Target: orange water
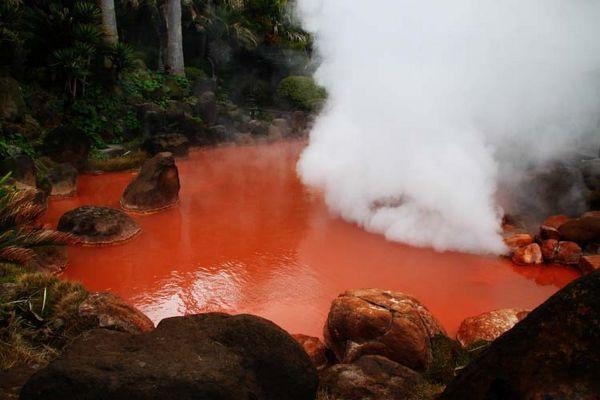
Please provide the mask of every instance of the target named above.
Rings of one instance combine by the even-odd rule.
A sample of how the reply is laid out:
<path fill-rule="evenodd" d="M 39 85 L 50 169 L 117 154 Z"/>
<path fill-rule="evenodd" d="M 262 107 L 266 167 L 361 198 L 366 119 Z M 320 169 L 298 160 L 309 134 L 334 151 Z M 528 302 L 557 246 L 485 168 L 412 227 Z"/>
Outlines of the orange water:
<path fill-rule="evenodd" d="M 128 243 L 110 247 L 69 249 L 69 265 L 64 274 L 67 278 L 81 281 L 90 290 L 109 290 L 123 297 L 157 322 L 164 317 L 210 311 L 257 314 L 272 320 L 291 332 L 320 336 L 330 303 L 337 294 L 351 288 L 374 287 L 403 291 L 418 298 L 437 316 L 450 333 L 454 333 L 463 318 L 489 310 L 507 307 L 535 307 L 578 275 L 570 269 L 558 267 L 517 267 L 505 260 L 454 253 L 439 253 L 391 242 L 332 216 L 327 210 L 320 194 L 303 186 L 295 174 L 295 163 L 304 144 L 300 142 L 283 142 L 274 144 L 243 147 L 228 147 L 195 151 L 186 160 L 177 160 L 181 182 L 180 204 L 175 208 L 152 215 L 133 215 L 143 229 L 143 233 Z M 77 198 L 51 200 L 46 220 L 54 225 L 64 211 L 85 204 L 118 206 L 120 194 L 135 174 L 124 172 L 80 177 Z"/>

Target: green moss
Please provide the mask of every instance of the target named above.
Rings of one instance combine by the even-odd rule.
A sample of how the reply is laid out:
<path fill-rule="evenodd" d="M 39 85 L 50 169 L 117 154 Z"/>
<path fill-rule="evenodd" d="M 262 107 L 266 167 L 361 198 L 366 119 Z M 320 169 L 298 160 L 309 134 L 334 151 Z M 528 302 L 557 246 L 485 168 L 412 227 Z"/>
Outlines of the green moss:
<path fill-rule="evenodd" d="M 277 96 L 283 101 L 289 103 L 290 106 L 310 111 L 318 108 L 323 103 L 327 96 L 325 89 L 317 85 L 311 77 L 303 76 L 290 76 L 281 81 L 277 90 Z"/>
<path fill-rule="evenodd" d="M 128 170 L 139 168 L 148 157 L 146 153 L 140 150 L 130 152 L 120 157 L 110 158 L 106 159 L 95 156 L 88 158 L 88 166 L 91 171 L 104 171 L 108 172 Z"/>
<path fill-rule="evenodd" d="M 425 375 L 430 380 L 437 383 L 446 384 L 454 378 L 459 370 L 465 367 L 470 361 L 481 353 L 489 344 L 488 342 L 474 343 L 471 347 L 464 349 L 459 342 L 455 341 L 444 335 L 437 335 L 431 339 L 433 360 Z"/>

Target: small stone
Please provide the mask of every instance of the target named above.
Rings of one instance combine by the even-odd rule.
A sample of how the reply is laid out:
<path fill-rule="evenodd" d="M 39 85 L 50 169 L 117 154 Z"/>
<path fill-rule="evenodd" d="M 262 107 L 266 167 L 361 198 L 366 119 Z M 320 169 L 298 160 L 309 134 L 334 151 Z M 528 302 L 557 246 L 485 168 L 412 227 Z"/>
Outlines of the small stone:
<path fill-rule="evenodd" d="M 511 329 L 517 323 L 523 319 L 528 315 L 529 311 L 520 309 L 501 309 L 488 312 L 472 317 L 466 318 L 461 324 L 457 333 L 457 339 L 463 347 L 468 347 L 479 341 L 493 341 L 505 332 Z"/>
<path fill-rule="evenodd" d="M 519 265 L 537 265 L 543 263 L 543 258 L 540 246 L 536 243 L 533 243 L 526 246 L 520 247 L 514 250 L 512 257 L 513 262 Z"/>

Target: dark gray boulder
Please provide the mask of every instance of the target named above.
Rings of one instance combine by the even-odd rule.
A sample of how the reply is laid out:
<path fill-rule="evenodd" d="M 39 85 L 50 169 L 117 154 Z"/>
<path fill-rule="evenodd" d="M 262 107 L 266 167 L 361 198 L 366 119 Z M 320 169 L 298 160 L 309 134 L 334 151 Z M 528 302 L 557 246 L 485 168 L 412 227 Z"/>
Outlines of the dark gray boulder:
<path fill-rule="evenodd" d="M 92 245 L 102 245 L 118 243 L 128 240 L 141 232 L 139 225 L 128 215 L 122 211 L 114 208 L 87 205 L 69 211 L 62 215 L 57 226 L 58 231 L 70 233 L 76 237 L 81 244 Z"/>
<path fill-rule="evenodd" d="M 314 400 L 317 387 L 317 376 L 315 368 L 301 346 L 288 334 L 270 321 L 251 315 L 229 315 L 216 313 L 164 319 L 154 331 L 136 335 L 106 330 L 97 330 L 84 334 L 69 346 L 61 357 L 31 377 L 21 391 L 20 399 L 55 399 L 172 400 L 198 399 L 214 400 Z"/>
<path fill-rule="evenodd" d="M 533 311 L 513 328 L 495 340 L 481 356 L 470 363 L 447 387 L 439 400 L 560 399 L 597 399 L 600 392 L 600 314 L 600 269 L 578 279 L 565 287 Z"/>
<path fill-rule="evenodd" d="M 175 133 L 171 133 L 169 134 L 165 134 L 155 135 L 147 138 L 143 144 L 143 149 L 152 156 L 163 152 L 169 152 L 176 156 L 186 156 L 189 151 L 189 141 L 187 137 L 181 134 Z"/>
<path fill-rule="evenodd" d="M 160 153 L 155 156 L 144 163 L 138 175 L 126 188 L 120 201 L 123 208 L 127 210 L 139 212 L 152 212 L 167 208 L 174 205 L 178 202 L 180 185 L 178 171 L 173 156 L 169 153 Z"/>

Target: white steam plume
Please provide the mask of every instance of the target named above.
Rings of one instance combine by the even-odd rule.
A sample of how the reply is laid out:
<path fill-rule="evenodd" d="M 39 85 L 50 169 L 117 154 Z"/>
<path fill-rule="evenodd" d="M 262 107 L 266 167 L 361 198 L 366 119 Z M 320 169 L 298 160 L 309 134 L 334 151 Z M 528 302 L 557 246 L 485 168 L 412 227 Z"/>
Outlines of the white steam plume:
<path fill-rule="evenodd" d="M 314 33 L 320 65 L 315 75 L 319 83 L 326 87 L 330 97 L 311 134 L 309 145 L 302 155 L 297 169 L 305 182 L 323 189 L 329 208 L 370 231 L 382 233 L 389 239 L 442 250 L 455 250 L 479 253 L 503 253 L 505 249 L 500 235 L 501 213 L 495 199 L 500 170 L 517 162 L 543 162 L 594 133 L 600 109 L 596 88 L 591 84 L 600 65 L 600 0 L 298 0 L 296 10 L 307 30 Z"/>

